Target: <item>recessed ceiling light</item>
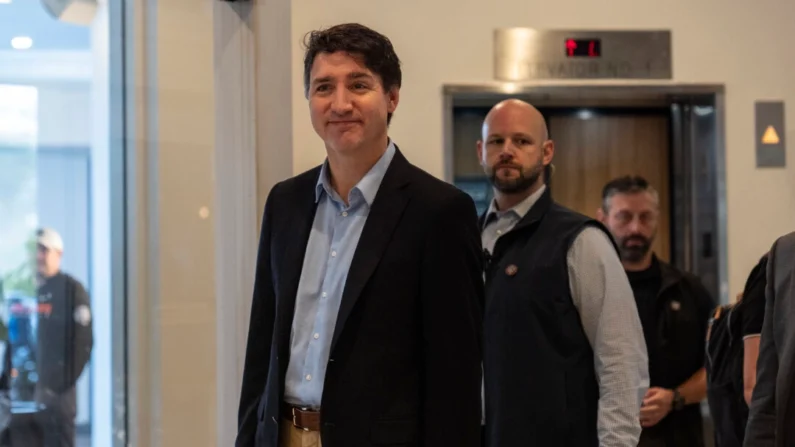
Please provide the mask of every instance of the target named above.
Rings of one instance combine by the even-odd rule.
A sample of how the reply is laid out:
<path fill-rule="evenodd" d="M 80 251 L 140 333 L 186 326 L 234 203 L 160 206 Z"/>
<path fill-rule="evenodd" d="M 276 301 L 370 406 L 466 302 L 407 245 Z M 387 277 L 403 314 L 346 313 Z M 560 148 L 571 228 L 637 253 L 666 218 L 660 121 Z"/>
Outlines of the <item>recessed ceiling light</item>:
<path fill-rule="evenodd" d="M 23 36 L 19 36 L 11 39 L 11 46 L 15 49 L 21 50 L 25 50 L 31 48 L 33 44 L 33 40 L 29 37 Z"/>

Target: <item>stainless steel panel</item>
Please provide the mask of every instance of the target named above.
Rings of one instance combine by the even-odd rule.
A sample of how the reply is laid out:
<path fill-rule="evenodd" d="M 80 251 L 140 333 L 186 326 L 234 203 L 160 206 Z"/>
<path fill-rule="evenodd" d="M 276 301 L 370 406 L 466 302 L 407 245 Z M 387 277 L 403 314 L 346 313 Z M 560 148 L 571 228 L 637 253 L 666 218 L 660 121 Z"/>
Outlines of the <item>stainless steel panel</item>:
<path fill-rule="evenodd" d="M 672 153 L 671 176 L 670 182 L 671 186 L 671 245 L 672 254 L 671 259 L 673 264 L 688 271 L 692 268 L 692 241 L 691 206 L 687 198 L 691 196 L 692 187 L 691 183 L 690 166 L 688 155 L 690 147 L 687 129 L 687 115 L 682 105 L 674 103 L 671 107 L 671 135 Z"/>
<path fill-rule="evenodd" d="M 672 79 L 671 31 L 595 31 L 573 30 L 538 30 L 530 28 L 505 28 L 495 30 L 493 43 L 494 57 L 494 78 L 503 81 L 523 81 L 535 79 Z M 600 57 L 568 56 L 566 44 L 568 39 L 599 41 Z"/>
<path fill-rule="evenodd" d="M 728 304 L 729 298 L 728 239 L 728 213 L 727 207 L 725 135 L 725 100 L 722 93 L 714 96 L 715 118 L 715 148 L 717 213 L 717 239 L 719 254 L 718 258 L 719 298 L 721 304 Z"/>
<path fill-rule="evenodd" d="M 682 83 L 662 82 L 658 80 L 640 80 L 634 81 L 630 84 L 614 81 L 590 81 L 586 80 L 560 81 L 551 84 L 545 80 L 543 83 L 532 81 L 510 82 L 496 81 L 476 83 L 453 83 L 442 85 L 443 94 L 451 96 L 455 101 L 464 98 L 499 98 L 500 94 L 509 97 L 524 95 L 555 97 L 562 97 L 567 99 L 580 98 L 608 100 L 615 96 L 638 98 L 658 98 L 662 95 L 683 100 L 694 97 L 706 97 L 725 92 L 725 86 L 721 84 L 693 83 Z"/>
<path fill-rule="evenodd" d="M 705 102 L 691 98 L 671 105 L 673 158 L 671 178 L 673 206 L 672 227 L 673 257 L 675 265 L 698 276 L 706 288 L 717 302 L 726 302 L 725 273 L 720 267 L 727 254 L 725 247 L 725 222 L 720 222 L 720 213 L 725 192 L 721 186 L 722 152 L 720 148 L 718 114 L 713 101 Z"/>
<path fill-rule="evenodd" d="M 698 276 L 715 301 L 723 301 L 720 278 L 719 255 L 727 255 L 719 251 L 720 241 L 718 213 L 719 198 L 718 193 L 719 189 L 717 157 L 717 114 L 713 105 L 700 105 L 696 103 L 690 105 L 690 130 L 691 145 L 690 158 L 691 164 L 692 200 L 693 260 L 692 272 Z"/>

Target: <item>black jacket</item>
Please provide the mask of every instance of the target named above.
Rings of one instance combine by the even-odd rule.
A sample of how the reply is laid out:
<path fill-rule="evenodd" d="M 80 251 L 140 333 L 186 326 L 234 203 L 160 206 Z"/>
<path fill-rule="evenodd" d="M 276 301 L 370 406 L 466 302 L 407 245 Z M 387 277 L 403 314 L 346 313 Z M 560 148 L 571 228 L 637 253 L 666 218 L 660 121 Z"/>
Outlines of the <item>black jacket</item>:
<path fill-rule="evenodd" d="M 795 232 L 779 238 L 770 251 L 767 269 L 767 282 L 765 314 L 760 343 L 760 349 L 757 367 L 757 381 L 753 394 L 744 444 L 745 447 L 790 447 L 795 445 L 795 381 L 795 317 Z"/>
<path fill-rule="evenodd" d="M 472 447 L 480 446 L 482 309 L 483 294 L 481 245 L 474 202 L 468 195 L 414 167 L 397 150 L 373 202 L 350 267 L 332 340 L 321 405 L 321 439 L 324 447 L 412 446 L 435 447 L 441 446 Z M 290 339 L 296 295 L 305 251 L 316 207 L 314 195 L 319 167 L 274 186 L 268 198 L 262 226 L 239 413 L 238 447 L 279 447 L 279 425 L 287 415 L 281 413 L 285 377 L 290 355 Z"/>
<path fill-rule="evenodd" d="M 647 335 L 647 349 L 649 357 L 650 386 L 674 389 L 685 382 L 705 365 L 705 337 L 714 302 L 698 278 L 658 260 L 662 280 L 655 304 L 656 326 L 652 331 L 643 330 Z M 681 410 L 672 412 L 653 427 L 644 429 L 641 438 L 641 445 L 652 440 L 661 441 L 671 447 L 698 447 L 704 445 L 703 427 L 700 404 L 690 404 Z"/>
<path fill-rule="evenodd" d="M 39 373 L 39 386 L 58 395 L 74 387 L 83 369 L 89 360 L 93 342 L 90 306 L 87 292 L 79 282 L 67 274 L 61 273 L 46 280 L 38 289 L 39 310 L 38 321 L 38 345 L 37 362 Z"/>

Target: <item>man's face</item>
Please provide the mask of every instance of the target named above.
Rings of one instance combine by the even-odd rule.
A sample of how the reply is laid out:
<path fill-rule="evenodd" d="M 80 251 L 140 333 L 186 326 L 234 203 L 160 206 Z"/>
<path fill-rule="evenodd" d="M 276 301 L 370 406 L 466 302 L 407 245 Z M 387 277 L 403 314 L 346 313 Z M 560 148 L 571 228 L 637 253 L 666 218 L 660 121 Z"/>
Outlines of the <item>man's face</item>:
<path fill-rule="evenodd" d="M 311 69 L 308 96 L 312 124 L 316 132 L 325 142 L 327 149 L 342 154 L 349 154 L 360 148 L 375 144 L 385 138 L 387 131 L 387 114 L 396 111 L 400 92 L 395 88 L 387 92 L 383 88 L 380 77 L 366 68 L 359 58 L 344 52 L 319 53 L 315 58 Z"/>
<path fill-rule="evenodd" d="M 552 142 L 546 139 L 546 130 L 540 117 L 524 108 L 508 106 L 491 115 L 484 124 L 482 140 L 478 142 L 478 157 L 485 172 L 495 189 L 506 194 L 520 193 L 538 185 L 544 171 L 544 167 L 551 162 L 554 148 Z"/>
<path fill-rule="evenodd" d="M 60 251 L 50 249 L 39 243 L 36 250 L 36 262 L 38 274 L 45 278 L 51 277 L 58 273 L 60 269 L 62 254 Z"/>
<path fill-rule="evenodd" d="M 609 209 L 601 215 L 601 219 L 611 232 L 619 247 L 622 260 L 629 262 L 640 262 L 649 252 L 657 234 L 659 207 L 653 195 L 646 191 L 630 194 L 615 194 L 609 200 Z"/>

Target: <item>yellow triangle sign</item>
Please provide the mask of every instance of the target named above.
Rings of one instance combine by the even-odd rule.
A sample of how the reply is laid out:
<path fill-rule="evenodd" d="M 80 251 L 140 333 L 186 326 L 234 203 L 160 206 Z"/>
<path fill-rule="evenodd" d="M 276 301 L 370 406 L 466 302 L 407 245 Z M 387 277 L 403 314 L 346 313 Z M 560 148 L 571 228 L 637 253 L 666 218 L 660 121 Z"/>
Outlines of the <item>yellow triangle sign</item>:
<path fill-rule="evenodd" d="M 778 144 L 780 141 L 779 137 L 774 127 L 772 125 L 767 127 L 762 137 L 762 144 L 768 144 L 772 145 L 774 144 Z"/>

